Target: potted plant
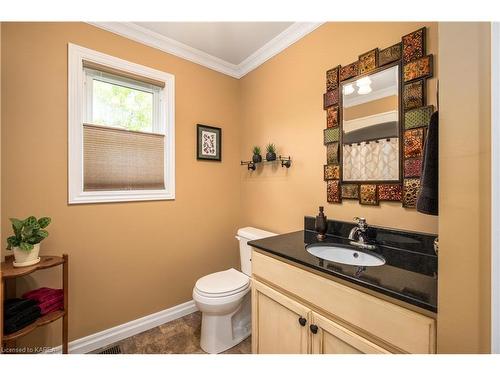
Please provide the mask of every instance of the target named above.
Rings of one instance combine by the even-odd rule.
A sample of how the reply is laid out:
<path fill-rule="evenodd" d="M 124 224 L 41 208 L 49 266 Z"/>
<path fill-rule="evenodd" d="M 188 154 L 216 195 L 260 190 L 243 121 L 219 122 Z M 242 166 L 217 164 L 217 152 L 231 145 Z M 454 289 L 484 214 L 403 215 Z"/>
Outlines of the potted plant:
<path fill-rule="evenodd" d="M 40 246 L 40 242 L 50 235 L 45 228 L 51 223 L 51 218 L 47 217 L 43 217 L 37 220 L 33 215 L 23 220 L 12 218 L 10 220 L 12 224 L 14 235 L 7 238 L 7 250 L 13 250 L 15 259 L 14 264 L 15 267 L 21 267 L 33 265 L 40 261 L 39 254 Z"/>
<path fill-rule="evenodd" d="M 261 148 L 257 146 L 254 146 L 253 151 L 253 155 L 252 159 L 253 163 L 260 163 L 262 160 L 261 152 Z"/>
<path fill-rule="evenodd" d="M 272 161 L 276 160 L 276 148 L 274 144 L 273 143 L 269 143 L 266 148 L 267 153 L 266 154 L 266 160 L 268 161 Z"/>

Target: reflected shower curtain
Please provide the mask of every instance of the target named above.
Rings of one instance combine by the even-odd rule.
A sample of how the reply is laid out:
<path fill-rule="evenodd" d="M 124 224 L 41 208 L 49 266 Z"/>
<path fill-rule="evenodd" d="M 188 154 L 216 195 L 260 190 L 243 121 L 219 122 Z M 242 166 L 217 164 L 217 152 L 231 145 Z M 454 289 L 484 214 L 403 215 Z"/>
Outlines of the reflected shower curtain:
<path fill-rule="evenodd" d="M 399 180 L 399 138 L 391 138 L 378 140 L 362 142 L 358 144 L 347 144 L 343 145 L 343 180 L 364 181 Z"/>

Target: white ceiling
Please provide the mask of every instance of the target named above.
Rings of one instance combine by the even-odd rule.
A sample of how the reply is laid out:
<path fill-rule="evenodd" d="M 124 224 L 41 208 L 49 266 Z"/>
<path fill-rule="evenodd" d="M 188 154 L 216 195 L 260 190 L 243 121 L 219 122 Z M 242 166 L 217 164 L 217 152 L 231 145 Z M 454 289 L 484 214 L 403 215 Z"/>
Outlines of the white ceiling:
<path fill-rule="evenodd" d="M 142 22 L 136 24 L 187 45 L 219 58 L 233 64 L 239 64 L 249 56 L 294 23 L 288 22 Z"/>
<path fill-rule="evenodd" d="M 236 78 L 240 78 L 312 31 L 323 23 L 296 22 L 152 22 L 92 22 L 96 26 L 175 55 Z"/>

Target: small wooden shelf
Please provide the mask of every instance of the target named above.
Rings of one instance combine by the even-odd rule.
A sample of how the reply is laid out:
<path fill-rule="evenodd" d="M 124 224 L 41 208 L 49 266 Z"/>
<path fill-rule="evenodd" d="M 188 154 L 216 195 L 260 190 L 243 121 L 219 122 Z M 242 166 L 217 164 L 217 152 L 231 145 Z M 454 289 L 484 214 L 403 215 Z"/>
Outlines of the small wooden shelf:
<path fill-rule="evenodd" d="M 14 267 L 12 261 L 1 262 L 1 273 L 3 279 L 7 279 L 14 278 L 27 275 L 38 270 L 44 269 L 52 267 L 57 266 L 64 263 L 63 257 L 57 256 L 41 256 L 40 262 L 35 265 L 31 266 L 23 267 Z"/>
<path fill-rule="evenodd" d="M 281 167 L 286 167 L 287 169 L 290 168 L 291 164 L 291 158 L 290 156 L 286 157 L 284 157 L 280 155 L 274 160 L 269 160 L 263 159 L 261 162 L 255 163 L 252 161 L 240 161 L 240 165 L 246 165 L 248 170 L 252 170 L 255 171 L 257 165 L 260 164 L 264 165 L 268 163 L 281 163 Z"/>
<path fill-rule="evenodd" d="M 3 337 L 3 341 L 6 342 L 10 341 L 15 340 L 31 332 L 37 328 L 44 325 L 48 324 L 64 316 L 66 311 L 58 310 L 60 311 L 54 311 L 40 317 L 36 321 L 29 325 L 11 334 L 5 335 Z"/>
<path fill-rule="evenodd" d="M 1 263 L 0 316 L 0 349 L 7 348 L 14 348 L 16 344 L 15 341 L 21 337 L 26 335 L 40 327 L 53 322 L 62 318 L 62 350 L 64 354 L 68 353 L 68 255 L 64 254 L 63 256 L 41 256 L 40 262 L 32 266 L 22 267 L 13 267 L 13 256 L 6 257 L 6 261 Z M 58 266 L 62 265 L 62 286 L 64 298 L 63 310 L 54 311 L 40 317 L 36 321 L 25 327 L 15 332 L 5 335 L 3 333 L 3 302 L 5 298 L 16 298 L 16 278 L 28 275 L 36 271 Z"/>

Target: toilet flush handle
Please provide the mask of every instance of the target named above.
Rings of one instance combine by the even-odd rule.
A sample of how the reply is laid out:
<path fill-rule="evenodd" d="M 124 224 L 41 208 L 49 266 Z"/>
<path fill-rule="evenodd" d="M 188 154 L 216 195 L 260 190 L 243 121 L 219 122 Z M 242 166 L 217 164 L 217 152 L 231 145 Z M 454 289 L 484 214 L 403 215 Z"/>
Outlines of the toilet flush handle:
<path fill-rule="evenodd" d="M 239 241 L 241 238 L 239 236 L 235 236 L 235 238 Z"/>

